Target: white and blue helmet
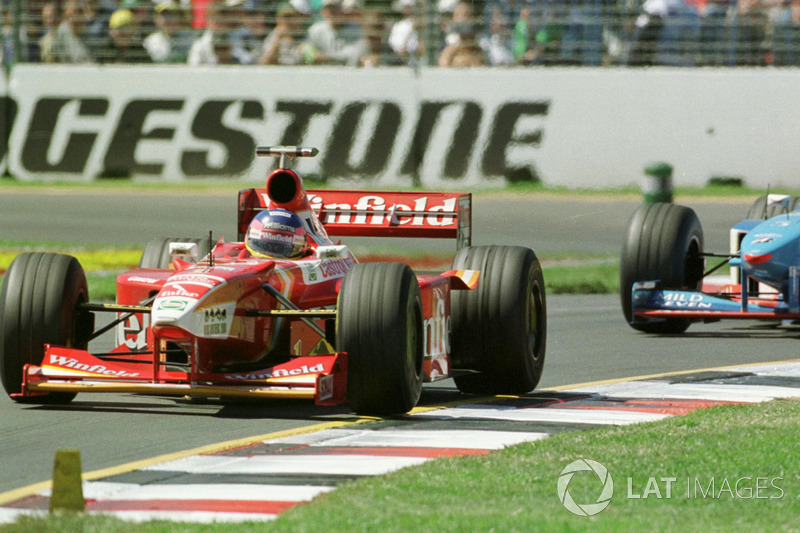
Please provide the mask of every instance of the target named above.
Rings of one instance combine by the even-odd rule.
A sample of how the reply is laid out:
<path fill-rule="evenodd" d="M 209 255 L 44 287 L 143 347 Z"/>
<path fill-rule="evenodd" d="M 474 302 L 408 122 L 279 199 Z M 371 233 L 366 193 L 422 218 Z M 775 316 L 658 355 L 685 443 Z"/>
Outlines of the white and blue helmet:
<path fill-rule="evenodd" d="M 307 254 L 309 248 L 308 241 L 308 234 L 300 217 L 294 213 L 284 209 L 273 209 L 264 211 L 254 217 L 249 226 L 245 241 L 246 247 L 251 254 L 258 257 L 290 259 L 298 258 Z"/>

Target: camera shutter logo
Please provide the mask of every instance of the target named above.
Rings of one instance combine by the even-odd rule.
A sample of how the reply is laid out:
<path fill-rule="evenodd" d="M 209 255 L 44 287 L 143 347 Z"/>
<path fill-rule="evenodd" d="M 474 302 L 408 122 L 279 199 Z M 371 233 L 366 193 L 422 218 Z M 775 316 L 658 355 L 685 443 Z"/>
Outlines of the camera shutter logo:
<path fill-rule="evenodd" d="M 611 476 L 603 465 L 595 461 L 587 459 L 580 459 L 569 464 L 562 471 L 557 484 L 558 497 L 567 510 L 579 516 L 592 516 L 598 514 L 609 505 L 613 494 L 613 481 Z M 568 489 L 569 484 L 576 472 L 591 471 L 595 473 L 602 484 L 602 490 L 595 503 L 584 503 L 580 504 L 574 501 Z"/>

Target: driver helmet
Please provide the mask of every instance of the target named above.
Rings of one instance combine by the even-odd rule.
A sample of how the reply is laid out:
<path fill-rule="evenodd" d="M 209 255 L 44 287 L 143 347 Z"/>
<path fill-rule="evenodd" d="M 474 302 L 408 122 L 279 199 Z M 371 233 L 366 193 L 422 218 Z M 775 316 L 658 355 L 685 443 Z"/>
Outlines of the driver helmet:
<path fill-rule="evenodd" d="M 309 248 L 308 243 L 308 235 L 303 223 L 299 216 L 285 209 L 272 209 L 263 211 L 254 217 L 248 228 L 245 243 L 247 249 L 253 256 L 271 258 L 295 259 L 306 255 Z"/>

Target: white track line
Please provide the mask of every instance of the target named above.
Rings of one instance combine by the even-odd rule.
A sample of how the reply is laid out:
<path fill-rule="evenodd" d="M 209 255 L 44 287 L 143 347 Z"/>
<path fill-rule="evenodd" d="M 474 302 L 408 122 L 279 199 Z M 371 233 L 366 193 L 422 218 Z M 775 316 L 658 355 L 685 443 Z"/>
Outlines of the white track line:
<path fill-rule="evenodd" d="M 368 430 L 343 429 L 330 429 L 315 433 L 294 436 L 268 441 L 273 444 L 305 445 L 315 447 L 329 446 L 334 447 L 410 447 L 480 449 L 493 450 L 520 443 L 537 440 L 547 437 L 548 433 L 480 430 Z"/>
<path fill-rule="evenodd" d="M 489 404 L 474 404 L 469 406 L 455 407 L 413 415 L 417 418 L 429 418 L 480 419 L 503 420 L 525 422 L 545 422 L 597 424 L 608 425 L 622 425 L 661 420 L 670 416 L 666 414 L 608 409 L 552 408 L 548 407 L 536 408 L 526 408 L 506 407 Z"/>
<path fill-rule="evenodd" d="M 335 487 L 325 486 L 308 486 L 241 484 L 153 484 L 145 485 L 96 481 L 85 481 L 82 485 L 84 499 L 108 501 L 115 500 L 134 500 L 138 501 L 155 500 L 179 500 L 183 501 L 200 500 L 223 500 L 236 501 L 240 500 L 263 501 L 307 501 L 322 493 L 331 491 Z M 50 496 L 51 491 L 49 489 L 39 493 L 43 496 Z"/>
<path fill-rule="evenodd" d="M 664 398 L 707 400 L 756 403 L 786 397 L 800 397 L 800 389 L 794 388 L 774 386 L 703 383 L 671 383 L 656 381 L 634 381 L 609 385 L 591 386 L 572 390 L 569 392 L 581 392 L 594 393 L 611 398 L 649 398 L 653 399 Z"/>
<path fill-rule="evenodd" d="M 197 474 L 247 474 L 251 475 L 274 474 L 362 475 L 376 475 L 388 473 L 398 469 L 423 463 L 428 458 L 412 457 L 385 457 L 361 455 L 280 455 L 241 457 L 217 456 L 195 456 L 145 467 L 141 470 L 173 471 Z"/>

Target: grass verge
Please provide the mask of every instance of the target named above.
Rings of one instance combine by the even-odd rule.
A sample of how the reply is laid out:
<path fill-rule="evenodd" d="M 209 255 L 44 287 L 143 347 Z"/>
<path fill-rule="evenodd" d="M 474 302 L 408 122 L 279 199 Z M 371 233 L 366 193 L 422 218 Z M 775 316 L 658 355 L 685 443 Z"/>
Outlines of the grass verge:
<path fill-rule="evenodd" d="M 552 260 L 544 259 L 542 263 L 543 272 L 547 294 L 594 294 L 617 293 L 619 289 L 619 259 L 615 257 L 590 257 L 576 259 Z"/>
<path fill-rule="evenodd" d="M 74 256 L 78 259 L 86 272 L 92 272 L 130 269 L 138 265 L 142 253 L 141 249 L 118 248 L 86 249 L 67 248 L 62 246 L 51 246 L 44 244 L 39 245 L 19 246 L 12 249 L 5 248 L 0 246 L 0 272 L 5 272 L 15 257 L 21 253 L 26 252 L 46 251 L 48 252 L 63 253 Z"/>
<path fill-rule="evenodd" d="M 43 244 L 26 243 L 13 246 L 9 243 L 0 241 L 0 276 L 4 273 L 13 259 L 20 253 L 28 251 L 52 251 L 74 255 L 80 262 L 86 272 L 91 300 L 104 301 L 114 300 L 116 291 L 115 280 L 118 273 L 137 266 L 142 250 L 132 248 L 74 249 L 57 243 Z M 618 259 L 612 256 L 596 255 L 580 255 L 561 253 L 542 258 L 542 263 L 547 294 L 598 294 L 619 292 Z M 363 260 L 408 262 L 415 268 L 422 270 L 446 270 L 450 268 L 451 255 L 395 254 L 388 251 L 371 254 L 363 251 L 357 254 Z"/>
<path fill-rule="evenodd" d="M 314 532 L 321 531 L 501 531 L 505 532 L 560 531 L 675 531 L 689 529 L 703 531 L 799 531 L 800 497 L 800 400 L 777 400 L 765 404 L 733 405 L 704 409 L 658 422 L 558 434 L 540 441 L 514 446 L 488 455 L 446 459 L 342 485 L 337 490 L 285 512 L 274 523 L 195 525 L 154 522 L 133 525 L 109 517 L 61 514 L 40 518 L 22 518 L 2 530 L 7 533 L 95 531 L 113 532 L 122 531 L 162 532 L 205 531 L 221 532 L 262 531 Z M 609 506 L 591 518 L 572 514 L 559 501 L 557 486 L 563 468 L 577 459 L 592 459 L 606 467 L 613 480 L 614 491 Z M 596 503 L 603 485 L 592 471 L 577 472 L 566 487 L 576 503 Z"/>

